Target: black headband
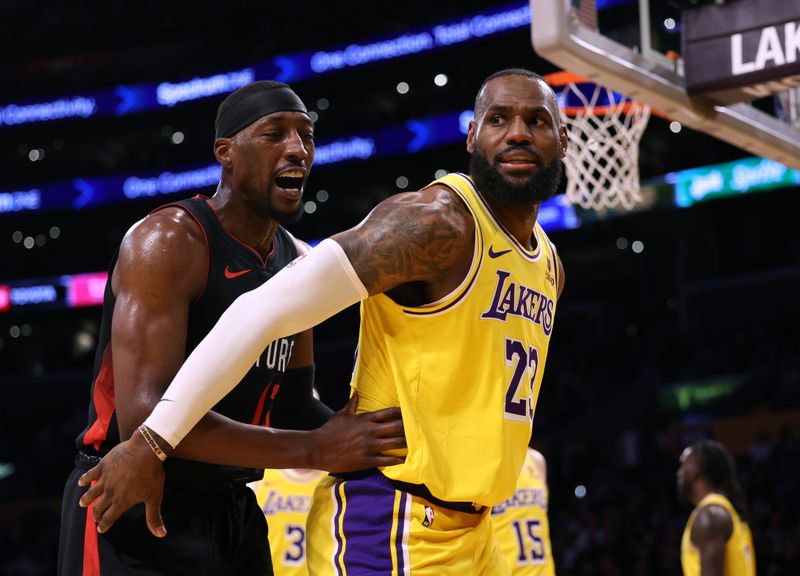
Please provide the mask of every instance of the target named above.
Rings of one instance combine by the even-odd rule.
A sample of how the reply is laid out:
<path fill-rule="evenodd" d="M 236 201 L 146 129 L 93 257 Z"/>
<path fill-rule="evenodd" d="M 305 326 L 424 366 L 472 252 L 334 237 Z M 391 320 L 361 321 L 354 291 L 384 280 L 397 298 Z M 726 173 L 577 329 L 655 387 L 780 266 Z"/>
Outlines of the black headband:
<path fill-rule="evenodd" d="M 269 114 L 281 111 L 295 111 L 307 114 L 306 106 L 289 87 L 278 86 L 246 95 L 242 99 L 222 113 L 218 119 L 216 127 L 216 138 L 229 138 L 260 118 Z"/>

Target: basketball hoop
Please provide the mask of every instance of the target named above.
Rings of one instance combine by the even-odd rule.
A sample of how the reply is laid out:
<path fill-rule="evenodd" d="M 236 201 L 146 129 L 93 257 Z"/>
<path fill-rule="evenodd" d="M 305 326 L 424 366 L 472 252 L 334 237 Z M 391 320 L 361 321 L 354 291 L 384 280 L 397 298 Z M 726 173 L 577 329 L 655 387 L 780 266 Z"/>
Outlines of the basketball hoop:
<path fill-rule="evenodd" d="M 621 206 L 629 210 L 641 201 L 638 163 L 639 157 L 639 145 L 650 116 L 650 108 L 646 105 L 635 102 L 617 93 L 571 73 L 559 73 L 546 76 L 551 85 L 564 86 L 558 95 L 562 121 L 568 129 L 570 146 L 565 159 L 567 182 L 566 198 L 572 204 L 576 204 L 584 208 L 597 210 Z"/>

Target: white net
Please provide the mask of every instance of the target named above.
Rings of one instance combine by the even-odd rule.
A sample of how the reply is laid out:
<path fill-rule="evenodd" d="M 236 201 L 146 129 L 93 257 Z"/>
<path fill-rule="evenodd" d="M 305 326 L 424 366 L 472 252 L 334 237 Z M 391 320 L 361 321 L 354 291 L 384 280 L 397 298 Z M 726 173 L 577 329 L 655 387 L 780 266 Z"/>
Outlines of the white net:
<path fill-rule="evenodd" d="M 641 200 L 638 163 L 640 141 L 650 116 L 650 107 L 633 102 L 602 86 L 567 83 L 559 96 L 562 120 L 569 130 L 569 147 L 565 160 L 567 183 L 566 197 L 569 202 L 585 208 L 598 210 L 620 206 L 630 210 Z M 580 106 L 569 106 L 568 103 L 578 101 Z"/>

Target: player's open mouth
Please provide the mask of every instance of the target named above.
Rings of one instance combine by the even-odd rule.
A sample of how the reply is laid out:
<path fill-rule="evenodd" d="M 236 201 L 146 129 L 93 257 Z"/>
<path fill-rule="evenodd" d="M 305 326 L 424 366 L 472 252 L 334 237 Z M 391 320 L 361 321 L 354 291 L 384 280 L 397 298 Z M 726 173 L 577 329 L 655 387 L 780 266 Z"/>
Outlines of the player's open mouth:
<path fill-rule="evenodd" d="M 285 171 L 275 178 L 276 185 L 286 190 L 293 190 L 299 192 L 303 185 L 305 174 L 301 169 L 290 169 Z"/>

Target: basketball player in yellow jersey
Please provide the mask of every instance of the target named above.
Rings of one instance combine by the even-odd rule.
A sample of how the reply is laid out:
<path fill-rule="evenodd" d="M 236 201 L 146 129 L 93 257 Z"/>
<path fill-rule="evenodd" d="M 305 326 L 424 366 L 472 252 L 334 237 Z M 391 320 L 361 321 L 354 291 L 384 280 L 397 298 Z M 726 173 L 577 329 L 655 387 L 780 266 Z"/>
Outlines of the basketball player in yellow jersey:
<path fill-rule="evenodd" d="M 755 576 L 755 557 L 751 532 L 747 523 L 747 510 L 742 489 L 736 477 L 733 459 L 724 446 L 717 441 L 700 441 L 685 449 L 680 458 L 680 466 L 677 473 L 677 483 L 679 494 L 695 506 L 686 525 L 681 542 L 681 560 L 684 576 Z"/>
<path fill-rule="evenodd" d="M 276 576 L 308 576 L 306 560 L 307 539 L 306 534 L 306 521 L 314 489 L 325 472 L 313 470 L 290 469 L 276 470 L 266 469 L 262 480 L 250 485 L 256 493 L 257 500 L 267 518 L 269 540 L 274 572 Z"/>
<path fill-rule="evenodd" d="M 396 273 L 403 274 L 403 259 L 411 269 L 421 265 L 417 249 L 427 254 L 423 282 L 402 284 L 362 302 L 359 347 L 352 385 L 359 395 L 359 411 L 400 405 L 409 449 L 404 463 L 354 475 L 330 475 L 318 484 L 309 518 L 310 574 L 502 575 L 509 570 L 493 535 L 489 509 L 513 495 L 525 456 L 563 275 L 556 251 L 535 219 L 539 203 L 551 195 L 557 182 L 566 140 L 552 91 L 538 77 L 512 70 L 488 78 L 478 95 L 466 145 L 471 155 L 470 176 L 449 173 L 418 193 L 396 199 L 395 208 L 424 202 L 421 212 L 436 211 L 430 220 L 395 219 L 382 204 L 374 212 L 401 237 L 418 236 L 417 246 L 366 246 L 365 241 L 389 233 L 368 220 L 363 225 L 361 245 L 379 259 L 382 253 L 398 262 Z M 458 248 L 447 237 L 465 243 Z"/>
<path fill-rule="evenodd" d="M 567 142 L 554 92 L 540 76 L 527 70 L 509 69 L 489 76 L 478 92 L 466 142 L 471 174 L 450 174 L 419 191 L 399 194 L 382 201 L 359 225 L 322 242 L 257 289 L 238 298 L 189 357 L 143 426 L 152 443 L 139 433 L 117 447 L 81 482 L 99 481 L 85 492 L 83 502 L 92 502 L 99 529 L 106 530 L 131 503 L 145 501 L 148 518 L 157 518 L 163 475 L 159 458 L 166 458 L 197 421 L 236 384 L 266 344 L 285 334 L 294 334 L 359 301 L 363 301 L 358 355 L 352 383 L 359 411 L 385 406 L 401 407 L 406 439 L 388 438 L 395 426 L 384 422 L 387 438 L 372 443 L 385 460 L 357 474 L 323 477 L 315 493 L 307 525 L 309 572 L 313 575 L 413 574 L 417 576 L 499 576 L 510 573 L 493 533 L 489 509 L 512 496 L 525 457 L 564 273 L 555 249 L 536 220 L 541 203 L 557 191 Z M 390 449 L 406 447 L 405 459 Z"/>
<path fill-rule="evenodd" d="M 509 565 L 513 576 L 555 576 L 555 567 L 550 540 L 548 514 L 548 492 L 546 472 L 546 462 L 543 455 L 530 447 L 517 483 L 517 490 L 511 498 L 493 507 L 491 515 L 495 534 L 501 550 Z"/>

